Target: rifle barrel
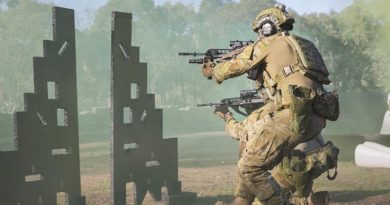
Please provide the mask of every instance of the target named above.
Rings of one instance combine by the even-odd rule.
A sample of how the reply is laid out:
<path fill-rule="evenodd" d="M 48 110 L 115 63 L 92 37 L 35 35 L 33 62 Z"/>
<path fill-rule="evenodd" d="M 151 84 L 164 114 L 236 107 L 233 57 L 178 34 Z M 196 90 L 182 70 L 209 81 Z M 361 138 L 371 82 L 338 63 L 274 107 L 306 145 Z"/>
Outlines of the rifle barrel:
<path fill-rule="evenodd" d="M 179 52 L 178 55 L 181 56 L 194 56 L 195 57 L 200 55 L 204 56 L 207 54 L 205 53 L 191 52 Z"/>
<path fill-rule="evenodd" d="M 202 104 L 197 104 L 197 107 L 202 107 L 211 106 L 209 107 L 216 106 L 220 106 L 224 104 L 222 103 L 206 103 Z"/>

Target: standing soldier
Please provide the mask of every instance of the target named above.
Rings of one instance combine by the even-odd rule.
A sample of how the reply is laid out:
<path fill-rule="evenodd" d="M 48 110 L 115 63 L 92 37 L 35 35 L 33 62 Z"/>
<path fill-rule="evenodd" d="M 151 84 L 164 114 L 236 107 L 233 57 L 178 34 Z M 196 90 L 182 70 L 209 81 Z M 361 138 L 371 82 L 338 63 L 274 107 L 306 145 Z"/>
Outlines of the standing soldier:
<path fill-rule="evenodd" d="M 239 177 L 233 204 L 245 205 L 250 204 L 256 199 L 264 205 L 278 205 L 289 204 L 288 195 L 288 190 L 297 192 L 305 198 L 310 194 L 312 180 L 328 169 L 335 167 L 338 150 L 330 143 L 324 145 L 318 150 L 310 154 L 297 150 L 292 151 L 297 145 L 319 137 L 327 119 L 336 120 L 339 112 L 338 107 L 337 95 L 324 91 L 323 84 L 329 84 L 328 72 L 321 55 L 313 43 L 303 38 L 288 33 L 293 27 L 294 19 L 285 9 L 285 5 L 277 4 L 272 8 L 267 9 L 259 13 L 253 24 L 253 30 L 259 35 L 259 40 L 252 45 L 247 47 L 241 54 L 230 60 L 217 64 L 205 58 L 202 72 L 205 77 L 214 79 L 217 83 L 221 83 L 225 80 L 250 72 L 257 72 L 256 79 L 260 86 L 265 88 L 270 98 L 266 105 L 254 111 L 242 122 L 236 121 L 226 107 L 217 107 L 214 113 L 226 121 L 226 128 L 233 137 L 245 143 L 241 158 L 238 163 Z M 276 180 L 269 172 L 274 169 L 276 178 L 281 180 Z"/>

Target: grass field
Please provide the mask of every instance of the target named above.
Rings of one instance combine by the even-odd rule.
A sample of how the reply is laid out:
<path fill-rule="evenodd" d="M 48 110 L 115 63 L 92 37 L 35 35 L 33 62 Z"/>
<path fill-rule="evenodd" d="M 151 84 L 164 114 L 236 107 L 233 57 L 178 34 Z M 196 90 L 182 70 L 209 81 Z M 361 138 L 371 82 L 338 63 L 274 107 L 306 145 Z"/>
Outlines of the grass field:
<path fill-rule="evenodd" d="M 179 136 L 179 176 L 183 186 L 183 191 L 197 192 L 198 196 L 197 205 L 205 205 L 212 204 L 219 200 L 232 200 L 235 181 L 237 154 L 237 145 L 235 141 L 226 136 L 221 132 L 215 133 L 201 133 L 194 135 Z M 319 178 L 315 184 L 315 191 L 327 190 L 330 191 L 332 204 L 340 204 L 353 205 L 363 204 L 384 205 L 390 204 L 390 169 L 372 169 L 356 167 L 352 161 L 344 160 L 339 163 L 339 173 L 336 181 L 329 181 L 325 175 Z M 87 205 L 106 205 L 110 204 L 110 185 L 109 162 L 109 146 L 108 142 L 101 142 L 97 143 L 81 144 L 81 153 L 82 181 L 83 193 L 87 196 Z M 145 200 L 144 204 L 154 204 L 148 196 Z M 348 147 L 344 152 L 349 152 Z"/>
<path fill-rule="evenodd" d="M 198 112 L 203 116 L 207 116 L 204 110 L 200 110 L 193 113 L 167 113 L 165 121 L 164 136 L 178 137 L 179 161 L 179 178 L 182 182 L 183 191 L 197 192 L 198 196 L 197 205 L 209 205 L 218 200 L 229 200 L 233 198 L 232 194 L 234 188 L 238 147 L 237 142 L 231 139 L 223 132 L 215 132 L 215 130 L 221 130 L 222 124 L 215 120 L 214 116 L 201 121 L 185 118 Z M 332 204 L 361 205 L 390 205 L 390 169 L 370 169 L 356 167 L 353 162 L 353 152 L 357 144 L 364 142 L 370 136 L 348 135 L 336 133 L 340 135 L 327 136 L 327 140 L 332 140 L 341 150 L 339 168 L 339 175 L 335 181 L 328 181 L 324 175 L 315 182 L 315 191 L 326 190 L 330 191 Z M 100 116 L 82 116 L 80 120 L 80 134 L 82 190 L 87 199 L 87 205 L 110 205 L 110 192 L 109 123 L 105 121 L 97 121 L 94 119 L 109 119 L 108 114 L 104 113 Z M 0 127 L 2 131 L 0 135 L 0 150 L 4 151 L 13 149 L 12 129 L 13 125 L 12 116 L 0 117 Z M 390 146 L 390 135 L 379 140 L 383 145 Z M 148 196 L 143 204 L 154 204 Z M 184 119 L 181 123 L 177 123 L 177 117 Z M 210 132 L 199 133 L 199 130 L 206 130 Z M 196 134 L 182 134 L 184 133 L 198 133 Z"/>

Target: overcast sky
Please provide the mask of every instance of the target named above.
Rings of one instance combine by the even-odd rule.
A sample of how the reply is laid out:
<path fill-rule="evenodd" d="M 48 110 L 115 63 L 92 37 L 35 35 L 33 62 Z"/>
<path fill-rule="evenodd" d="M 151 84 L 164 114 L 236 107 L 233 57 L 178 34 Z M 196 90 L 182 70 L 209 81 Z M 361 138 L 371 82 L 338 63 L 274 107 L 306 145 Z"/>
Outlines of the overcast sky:
<path fill-rule="evenodd" d="M 316 0 L 279 0 L 280 3 L 284 3 L 288 7 L 293 9 L 300 14 L 308 13 L 313 12 L 322 12 L 339 11 L 351 4 L 352 4 L 353 0 L 328 0 L 324 1 Z M 105 4 L 106 4 L 107 0 L 37 0 L 43 2 L 50 2 L 57 6 L 65 7 L 74 9 L 76 13 L 76 19 L 81 21 L 85 20 L 86 14 L 85 10 L 94 11 Z M 160 5 L 168 1 L 173 3 L 177 2 L 181 2 L 187 4 L 193 4 L 197 8 L 202 0 L 155 0 L 156 5 Z M 236 0 L 234 1 L 240 1 Z"/>

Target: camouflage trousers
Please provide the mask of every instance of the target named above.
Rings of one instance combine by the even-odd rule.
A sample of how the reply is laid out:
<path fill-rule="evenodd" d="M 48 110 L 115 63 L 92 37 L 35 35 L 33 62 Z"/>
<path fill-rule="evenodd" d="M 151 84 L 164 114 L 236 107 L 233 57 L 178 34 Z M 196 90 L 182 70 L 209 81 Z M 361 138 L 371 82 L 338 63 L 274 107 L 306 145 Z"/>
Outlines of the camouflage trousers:
<path fill-rule="evenodd" d="M 255 133 L 251 136 L 246 145 L 241 158 L 238 163 L 239 178 L 235 193 L 236 196 L 252 201 L 256 198 L 264 205 L 273 204 L 284 204 L 286 200 L 281 187 L 277 181 L 273 177 L 270 172 L 273 168 L 281 162 L 283 157 L 297 145 L 301 143 L 309 140 L 321 132 L 325 124 L 325 120 L 314 114 L 310 114 L 310 119 L 306 127 L 306 131 L 302 134 L 297 134 L 293 132 L 291 124 L 290 109 L 285 109 L 265 116 L 252 126 Z"/>

